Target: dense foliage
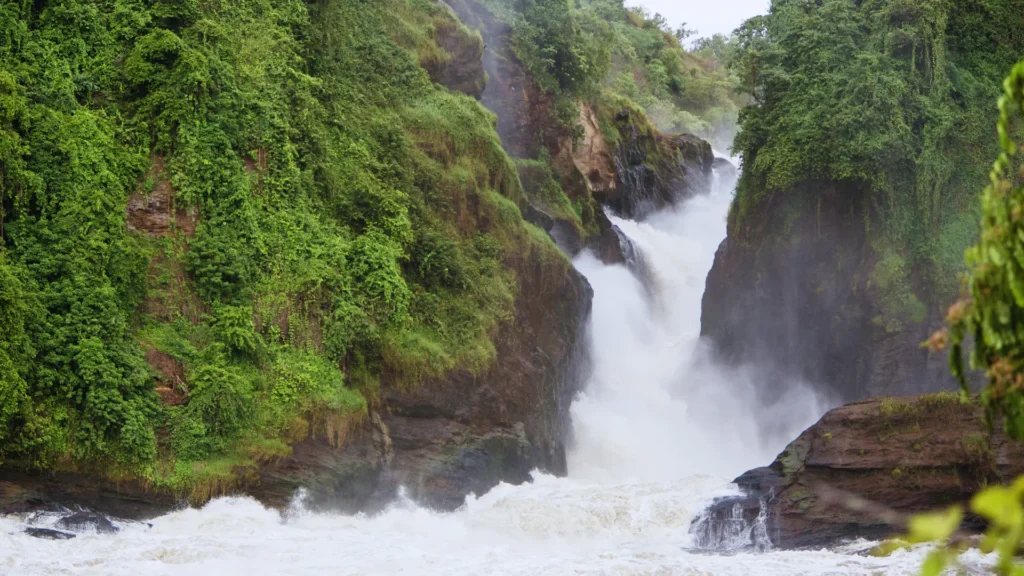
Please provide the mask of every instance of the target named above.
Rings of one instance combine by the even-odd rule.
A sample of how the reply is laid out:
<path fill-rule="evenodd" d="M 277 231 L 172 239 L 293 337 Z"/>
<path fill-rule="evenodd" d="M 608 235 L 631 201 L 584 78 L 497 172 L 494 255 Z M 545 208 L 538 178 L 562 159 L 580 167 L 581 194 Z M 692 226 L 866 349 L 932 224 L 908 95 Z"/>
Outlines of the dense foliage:
<path fill-rule="evenodd" d="M 743 100 L 736 92 L 737 79 L 727 66 L 727 59 L 732 53 L 730 40 L 719 37 L 698 42 L 696 51 L 686 50 L 681 42 L 688 31 L 673 31 L 663 17 L 638 7 L 626 8 L 623 0 L 486 0 L 496 13 L 513 24 L 512 40 L 516 53 L 530 71 L 538 87 L 558 97 L 557 109 L 560 120 L 567 123 L 576 122 L 578 102 L 582 100 L 616 107 L 631 106 L 643 111 L 654 125 L 666 132 L 690 132 L 706 137 L 724 148 L 730 143 L 738 109 Z"/>
<path fill-rule="evenodd" d="M 950 358 L 953 371 L 966 388 L 965 369 L 962 347 L 967 338 L 973 339 L 969 366 L 985 370 L 988 383 L 981 396 L 991 415 L 1000 416 L 1006 432 L 1016 440 L 1024 440 L 1024 147 L 1024 61 L 1020 61 L 1003 84 L 1004 93 L 999 102 L 1000 117 L 998 127 L 1001 151 L 991 171 L 989 184 L 982 194 L 982 229 L 980 241 L 966 253 L 971 270 L 969 278 L 969 295 L 949 310 L 952 345 Z"/>
<path fill-rule="evenodd" d="M 382 380 L 405 387 L 458 367 L 479 372 L 493 361 L 493 331 L 511 312 L 518 263 L 530 258 L 563 259 L 543 233 L 522 221 L 519 211 L 520 183 L 493 130 L 494 117 L 470 98 L 431 84 L 419 61 L 444 57 L 433 22 L 472 38 L 447 10 L 429 0 L 323 1 L 70 0 L 63 2 L 7 2 L 0 5 L 0 363 L 0 458 L 38 466 L 102 466 L 104 470 L 203 494 L 230 480 L 234 467 L 288 452 L 287 443 L 315 433 L 339 439 L 373 399 Z M 125 218 L 148 210 L 131 231 Z"/>
<path fill-rule="evenodd" d="M 744 156 L 744 172 L 733 217 L 741 220 L 759 212 L 759 204 L 778 191 L 786 192 L 803 183 L 838 182 L 847 190 L 859 190 L 870 197 L 866 225 L 879 260 L 875 278 L 890 294 L 904 293 L 886 313 L 920 318 L 922 304 L 911 291 L 911 276 L 951 298 L 956 288 L 955 276 L 962 268 L 962 252 L 977 235 L 974 197 L 994 152 L 993 137 L 995 85 L 1024 50 L 1024 3 L 1019 0 L 983 0 L 968 2 L 936 2 L 929 0 L 821 0 L 775 0 L 768 15 L 748 20 L 737 33 L 738 47 L 732 56 L 742 85 L 755 103 L 742 111 L 735 150 Z"/>
<path fill-rule="evenodd" d="M 986 370 L 988 383 L 980 395 L 988 417 L 1000 417 L 1005 432 L 1018 441 L 1024 440 L 1024 377 L 1021 373 L 1024 367 L 1024 256 L 1024 152 L 1024 63 L 1022 59 L 1003 83 L 1003 94 L 999 100 L 998 138 L 1001 151 L 991 170 L 989 184 L 982 193 L 982 229 L 980 241 L 966 252 L 971 271 L 968 280 L 969 295 L 949 310 L 950 331 L 939 331 L 929 343 L 940 349 L 951 339 L 950 363 L 953 373 L 961 382 L 965 400 L 969 392 L 962 349 L 967 337 L 973 338 L 970 366 Z M 983 552 L 996 554 L 992 573 L 1007 576 L 1021 574 L 1024 568 L 1019 559 L 1019 552 L 1024 536 L 1024 480 L 1023 476 L 1009 486 L 989 487 L 975 494 L 970 502 L 970 511 L 986 521 L 987 529 L 979 544 Z M 959 555 L 973 544 L 958 531 L 965 513 L 961 506 L 953 506 L 945 511 L 914 516 L 909 519 L 907 535 L 884 544 L 876 551 L 885 554 L 908 545 L 928 542 L 938 544 L 928 555 L 919 572 L 924 576 L 937 576 L 952 567 L 958 567 Z"/>

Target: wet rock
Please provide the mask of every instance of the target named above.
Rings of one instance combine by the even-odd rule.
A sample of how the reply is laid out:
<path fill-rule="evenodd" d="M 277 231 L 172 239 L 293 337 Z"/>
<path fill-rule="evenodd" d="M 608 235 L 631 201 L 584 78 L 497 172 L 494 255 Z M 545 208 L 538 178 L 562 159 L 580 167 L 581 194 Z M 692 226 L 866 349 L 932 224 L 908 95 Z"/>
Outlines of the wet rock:
<path fill-rule="evenodd" d="M 540 469 L 556 475 L 566 474 L 566 446 L 570 433 L 569 406 L 588 376 L 587 349 L 583 331 L 589 317 L 592 289 L 566 259 L 550 253 L 529 256 L 516 264 L 519 283 L 513 318 L 499 326 L 495 337 L 496 361 L 478 374 L 458 370 L 444 377 L 425 380 L 414 388 L 392 385 L 383 377 L 379 410 L 349 433 L 340 447 L 314 437 L 295 444 L 291 455 L 261 468 L 244 491 L 270 506 L 285 508 L 298 488 L 305 488 L 305 502 L 312 507 L 352 512 L 378 510 L 395 499 L 401 486 L 412 500 L 436 509 L 451 510 L 461 505 L 468 494 L 482 494 L 500 482 L 517 484 L 528 480 L 531 470 Z"/>
<path fill-rule="evenodd" d="M 569 256 L 575 256 L 583 247 L 580 229 L 574 221 L 567 218 L 557 217 L 550 214 L 542 208 L 536 206 L 531 203 L 526 203 L 523 213 L 524 219 L 546 231 L 558 247 Z"/>
<path fill-rule="evenodd" d="M 715 157 L 713 162 L 712 167 L 717 176 L 720 178 L 728 180 L 734 180 L 738 177 L 738 172 L 737 168 L 729 159 L 720 157 Z"/>
<path fill-rule="evenodd" d="M 97 513 L 86 511 L 80 511 L 68 516 L 62 518 L 56 523 L 57 527 L 66 530 L 77 532 L 94 531 L 103 534 L 113 534 L 118 532 L 119 528 L 114 525 L 109 518 Z"/>
<path fill-rule="evenodd" d="M 668 135 L 660 133 L 629 109 L 624 109 L 615 117 L 615 126 L 619 133 L 619 142 L 614 152 L 614 168 L 616 183 L 614 187 L 594 188 L 594 198 L 623 217 L 640 220 L 652 213 L 699 193 L 710 191 L 714 157 L 713 152 L 708 142 L 690 134 Z"/>
<path fill-rule="evenodd" d="M 896 288 L 880 289 L 879 273 L 887 267 L 868 233 L 876 217 L 872 192 L 855 186 L 812 181 L 779 194 L 765 194 L 762 200 L 741 211 L 739 202 L 729 216 L 727 241 L 718 248 L 702 300 L 701 336 L 712 344 L 726 363 L 756 365 L 767 374 L 760 391 L 770 396 L 793 379 L 802 379 L 844 403 L 887 394 L 906 395 L 933 392 L 955 386 L 944 354 L 931 354 L 919 345 L 945 324 L 944 315 L 950 303 L 929 286 L 928 278 L 913 272 L 907 285 L 915 288 L 916 297 L 894 296 Z M 772 372 L 783 372 L 774 379 Z"/>
<path fill-rule="evenodd" d="M 72 533 L 51 529 L 35 527 L 29 527 L 24 530 L 24 533 L 36 538 L 55 540 L 67 540 L 75 538 L 77 536 Z"/>
<path fill-rule="evenodd" d="M 480 96 L 481 103 L 498 116 L 495 127 L 504 148 L 511 158 L 538 158 L 542 148 L 547 148 L 554 155 L 560 133 L 565 131 L 563 127 L 552 121 L 554 102 L 553 96 L 535 87 L 526 67 L 519 60 L 512 46 L 512 30 L 510 26 L 495 16 L 485 4 L 476 0 L 443 0 L 465 25 L 479 31 L 485 43 L 481 61 L 488 80 Z"/>
<path fill-rule="evenodd" d="M 961 404 L 956 393 L 902 398 L 874 398 L 833 409 L 791 443 L 770 466 L 751 470 L 734 480 L 744 494 L 719 500 L 695 520 L 690 529 L 699 545 L 709 548 L 728 548 L 763 518 L 764 533 L 774 547 L 791 549 L 823 547 L 858 538 L 881 539 L 894 535 L 896 530 L 877 516 L 849 504 L 851 495 L 908 514 L 964 503 L 982 486 L 1008 482 L 1024 471 L 1024 448 L 1008 439 L 997 424 L 991 432 L 985 424 L 981 408 L 975 404 Z M 981 529 L 978 518 L 967 517 L 964 530 Z"/>
<path fill-rule="evenodd" d="M 85 509 L 114 518 L 140 520 L 161 515 L 181 505 L 174 495 L 153 490 L 151 486 L 128 480 L 114 484 L 105 478 L 84 474 L 26 471 L 7 464 L 0 471 L 0 514 L 17 514 L 41 512 L 65 513 L 69 510 Z"/>

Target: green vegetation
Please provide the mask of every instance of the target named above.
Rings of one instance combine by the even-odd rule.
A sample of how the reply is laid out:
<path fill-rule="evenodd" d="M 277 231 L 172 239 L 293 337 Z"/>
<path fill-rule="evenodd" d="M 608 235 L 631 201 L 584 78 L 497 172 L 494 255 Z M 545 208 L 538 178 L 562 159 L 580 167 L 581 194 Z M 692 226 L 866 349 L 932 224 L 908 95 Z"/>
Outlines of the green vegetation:
<path fill-rule="evenodd" d="M 1021 374 L 1024 357 L 1024 313 L 1024 291 L 1021 279 L 1024 230 L 1021 216 L 1024 212 L 1024 155 L 1020 146 L 1024 141 L 1024 60 L 1015 65 L 1003 85 L 1003 93 L 999 101 L 998 135 L 1001 152 L 992 168 L 989 185 L 982 194 L 983 219 L 980 241 L 966 253 L 972 270 L 968 279 L 969 296 L 953 306 L 949 311 L 950 334 L 937 334 L 931 342 L 938 347 L 951 338 L 950 364 L 953 372 L 961 381 L 964 393 L 968 394 L 962 346 L 969 335 L 973 338 L 970 366 L 985 370 L 987 381 L 980 397 L 990 417 L 1000 416 L 1006 434 L 1017 440 L 1024 440 L 1024 388 Z M 985 552 L 995 552 L 998 556 L 992 572 L 1002 575 L 1020 574 L 1024 569 L 1019 560 L 1018 552 L 1024 539 L 1024 478 L 1019 478 L 1010 486 L 989 487 L 975 494 L 970 503 L 970 511 L 986 520 L 988 527 L 979 547 Z M 921 575 L 936 576 L 949 566 L 956 564 L 959 556 L 969 545 L 967 539 L 955 537 L 964 511 L 954 506 L 948 512 L 915 516 L 910 520 L 908 543 L 937 542 L 942 545 L 931 552 L 923 565 Z M 979 434 L 967 434 L 961 442 L 966 458 L 980 471 L 987 471 L 993 465 L 994 455 L 988 439 Z M 897 541 L 889 549 L 902 545 Z"/>
<path fill-rule="evenodd" d="M 996 560 L 991 572 L 1003 576 L 1018 575 L 1022 568 L 1017 555 L 1024 533 L 1024 478 L 1019 478 L 1010 486 L 995 486 L 987 488 L 974 495 L 970 502 L 970 511 L 985 520 L 988 529 L 978 545 L 984 553 L 995 553 Z M 917 515 L 909 519 L 907 536 L 887 542 L 874 551 L 874 555 L 887 555 L 896 550 L 915 544 L 930 542 L 942 544 L 929 552 L 919 573 L 923 576 L 938 576 L 948 568 L 957 566 L 959 555 L 972 545 L 970 540 L 957 533 L 964 515 L 963 507 L 955 506 L 944 511 Z"/>
<path fill-rule="evenodd" d="M 515 164 L 523 186 L 528 192 L 531 202 L 551 216 L 573 222 L 576 227 L 582 229 L 583 223 L 582 204 L 569 199 L 558 180 L 556 171 L 546 149 L 542 149 L 540 158 L 535 160 L 523 159 L 516 159 Z"/>
<path fill-rule="evenodd" d="M 871 246 L 879 258 L 871 282 L 881 292 L 882 324 L 899 331 L 903 321 L 918 322 L 925 317 L 925 305 L 954 298 L 957 273 L 963 269 L 962 252 L 977 235 L 976 191 L 995 152 L 992 128 L 998 81 L 1024 50 L 1024 3 L 1019 0 L 986 0 L 975 2 L 933 2 L 929 0 L 824 0 L 813 3 L 791 0 L 775 0 L 768 15 L 748 20 L 737 34 L 730 58 L 744 88 L 755 102 L 740 113 L 740 127 L 734 149 L 743 155 L 744 167 L 732 221 L 754 218 L 774 193 L 790 194 L 806 188 L 812 195 L 836 182 L 841 193 L 863 197 L 865 225 Z"/>
<path fill-rule="evenodd" d="M 909 415 L 936 415 L 937 412 L 945 410 L 952 413 L 958 412 L 957 407 L 971 403 L 959 393 L 946 391 L 942 392 L 922 395 L 918 397 L 904 399 L 889 397 L 885 397 L 880 401 L 879 410 L 882 415 L 893 417 Z"/>
<path fill-rule="evenodd" d="M 0 241 L 0 458 L 23 466 L 93 468 L 204 497 L 227 488 L 244 466 L 288 454 L 288 443 L 315 434 L 340 442 L 384 382 L 405 387 L 460 367 L 478 373 L 495 359 L 494 330 L 511 315 L 519 264 L 540 259 L 569 266 L 544 235 L 522 221 L 520 182 L 494 131 L 494 117 L 473 100 L 432 84 L 419 63 L 446 59 L 431 30 L 443 25 L 479 44 L 443 7 L 427 0 L 327 1 L 263 0 L 218 3 L 171 0 L 74 0 L 58 3 L 9 2 L 0 5 Z M 126 206 L 147 206 L 165 228 L 143 223 L 133 233 L 125 223 Z M 154 390 L 158 383 L 176 401 L 161 401 Z M 159 192 L 172 196 L 164 209 L 155 200 Z"/>
<path fill-rule="evenodd" d="M 994 455 L 990 446 L 988 438 L 986 435 L 979 433 L 968 433 L 961 440 L 961 444 L 969 460 L 973 463 L 987 463 L 994 459 Z"/>
<path fill-rule="evenodd" d="M 484 0 L 493 11 L 513 26 L 512 41 L 515 52 L 531 73 L 538 88 L 556 96 L 555 116 L 566 125 L 574 125 L 578 117 L 578 101 L 583 101 L 615 108 L 631 107 L 642 111 L 654 126 L 665 132 L 689 132 L 707 138 L 722 149 L 729 145 L 740 105 L 745 101 L 736 91 L 738 78 L 727 66 L 734 51 L 730 40 L 720 37 L 698 41 L 694 50 L 686 50 L 681 42 L 691 33 L 685 30 L 672 31 L 663 17 L 640 8 L 625 8 L 623 0 Z M 602 123 L 603 130 L 613 124 L 607 116 Z"/>
<path fill-rule="evenodd" d="M 980 241 L 966 253 L 971 269 L 968 286 L 970 296 L 952 306 L 949 311 L 952 345 L 950 360 L 953 371 L 967 389 L 962 347 L 966 338 L 973 337 L 969 366 L 986 371 L 988 383 L 980 396 L 990 415 L 1001 415 L 1005 431 L 1015 439 L 1024 440 L 1024 319 L 1024 213 L 1024 130 L 1021 123 L 1024 118 L 1024 62 L 1019 62 L 1003 84 L 1004 93 L 999 102 L 1000 117 L 997 131 L 1002 151 L 992 169 L 989 183 L 982 195 L 983 221 Z"/>

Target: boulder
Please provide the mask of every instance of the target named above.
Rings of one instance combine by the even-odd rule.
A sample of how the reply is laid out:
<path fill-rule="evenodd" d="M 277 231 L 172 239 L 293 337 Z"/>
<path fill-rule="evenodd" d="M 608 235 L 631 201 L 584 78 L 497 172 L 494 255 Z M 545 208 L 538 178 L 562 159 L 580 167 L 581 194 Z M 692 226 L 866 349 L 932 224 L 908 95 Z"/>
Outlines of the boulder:
<path fill-rule="evenodd" d="M 58 528 L 75 532 L 82 532 L 93 531 L 103 534 L 113 534 L 118 532 L 119 528 L 114 525 L 111 520 L 104 515 L 88 511 L 79 511 L 59 519 L 56 525 Z"/>
<path fill-rule="evenodd" d="M 901 516 L 966 502 L 982 486 L 1011 481 L 1024 471 L 1024 448 L 997 429 L 988 430 L 981 407 L 975 403 L 962 403 L 956 392 L 900 398 L 875 398 L 842 406 L 831 411 L 789 445 L 770 466 L 749 471 L 734 480 L 744 495 L 719 499 L 693 523 L 691 530 L 698 545 L 709 548 L 738 547 L 722 536 L 741 532 L 744 546 L 763 546 L 762 535 L 775 548 L 818 548 L 857 538 L 880 539 L 895 535 L 899 530 L 888 522 L 890 511 Z M 976 530 L 983 526 L 978 518 L 967 516 L 963 529 Z M 730 525 L 742 519 L 742 531 Z"/>
<path fill-rule="evenodd" d="M 737 168 L 729 159 L 721 157 L 715 157 L 713 162 L 712 167 L 718 177 L 727 180 L 735 180 L 738 176 L 738 172 Z"/>
<path fill-rule="evenodd" d="M 75 534 L 52 529 L 33 527 L 29 527 L 24 530 L 24 533 L 35 538 L 55 540 L 67 540 L 75 538 Z"/>

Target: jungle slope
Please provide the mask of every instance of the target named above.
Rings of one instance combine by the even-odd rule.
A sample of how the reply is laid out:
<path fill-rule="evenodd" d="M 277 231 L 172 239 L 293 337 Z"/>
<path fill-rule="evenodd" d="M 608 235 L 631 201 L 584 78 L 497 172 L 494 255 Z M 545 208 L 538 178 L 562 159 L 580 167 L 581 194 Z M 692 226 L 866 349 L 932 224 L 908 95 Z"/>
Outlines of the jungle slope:
<path fill-rule="evenodd" d="M 919 345 L 944 323 L 946 310 L 957 296 L 964 251 L 978 236 L 977 196 L 996 150 L 994 103 L 1004 74 L 1024 50 L 1024 4 L 1017 0 L 952 3 L 826 0 L 815 4 L 775 0 L 769 15 L 749 20 L 739 31 L 740 48 L 734 63 L 755 104 L 743 110 L 734 150 L 744 158 L 739 188 L 729 216 L 727 240 L 720 247 L 706 287 L 702 313 L 702 334 L 710 338 L 726 359 L 779 367 L 785 377 L 799 376 L 845 402 L 885 394 L 911 394 L 953 387 L 943 355 L 930 356 Z"/>
<path fill-rule="evenodd" d="M 484 39 L 441 4 L 427 0 L 333 1 L 254 0 L 221 5 L 159 1 L 146 6 L 101 0 L 1 7 L 0 19 L 11 33 L 0 40 L 0 315 L 0 512 L 77 503 L 125 517 L 147 517 L 185 497 L 195 504 L 221 494 L 243 491 L 281 507 L 303 486 L 315 503 L 348 511 L 372 509 L 390 500 L 400 484 L 422 503 L 448 509 L 502 481 L 521 482 L 534 467 L 564 474 L 569 402 L 587 375 L 581 333 L 589 313 L 590 289 L 551 240 L 553 235 L 569 253 L 595 245 L 608 260 L 624 260 L 622 243 L 602 213 L 598 198 L 649 211 L 705 186 L 713 163 L 710 146 L 698 138 L 661 135 L 638 103 L 600 86 L 613 71 L 598 66 L 581 85 L 540 82 L 537 63 L 520 59 L 514 38 L 532 30 L 512 13 L 499 38 L 507 75 L 495 75 L 495 87 L 521 81 L 531 128 L 526 157 L 510 160 L 502 147 L 503 123 L 474 100 L 487 98 Z M 616 49 L 631 54 L 637 37 L 681 75 L 688 57 L 659 25 L 614 3 L 599 27 L 637 32 Z M 594 31 L 579 27 L 576 7 L 554 3 L 568 23 L 574 41 L 593 44 Z M 489 22 L 500 23 L 482 4 L 470 2 Z M 643 61 L 629 60 L 635 77 L 643 78 Z M 667 88 L 644 81 L 642 94 Z"/>
<path fill-rule="evenodd" d="M 523 194 L 516 171 L 494 132 L 494 117 L 472 98 L 432 83 L 430 75 L 471 92 L 484 84 L 482 69 L 469 79 L 451 74 L 452 59 L 482 52 L 482 41 L 441 6 L 422 0 L 376 2 L 258 0 L 212 6 L 192 2 L 5 4 L 0 10 L 5 35 L 0 41 L 0 191 L 3 201 L 0 288 L 4 329 L 0 335 L 0 476 L 17 480 L 21 493 L 61 491 L 54 478 L 95 493 L 116 486 L 143 494 L 190 495 L 195 502 L 258 482 L 278 505 L 298 483 L 345 485 L 338 506 L 366 506 L 385 466 L 397 460 L 444 502 L 469 492 L 464 484 L 521 478 L 534 467 L 564 472 L 564 418 L 574 390 L 578 335 L 589 310 L 590 289 L 545 233 L 522 219 Z"/>

